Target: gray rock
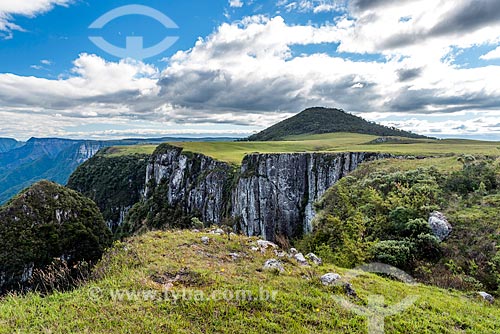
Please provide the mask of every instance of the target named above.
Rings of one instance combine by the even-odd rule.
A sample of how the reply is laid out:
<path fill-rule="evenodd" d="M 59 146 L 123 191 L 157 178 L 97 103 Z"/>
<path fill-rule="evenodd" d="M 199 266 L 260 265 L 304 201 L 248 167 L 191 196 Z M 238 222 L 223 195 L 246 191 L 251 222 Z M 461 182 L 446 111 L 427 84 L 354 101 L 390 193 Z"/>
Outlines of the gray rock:
<path fill-rule="evenodd" d="M 320 279 L 323 285 L 327 286 L 331 286 L 337 284 L 337 283 L 341 278 L 342 277 L 338 274 L 334 273 L 328 273 L 324 275 L 320 277 Z"/>
<path fill-rule="evenodd" d="M 432 230 L 433 234 L 441 241 L 445 240 L 449 236 L 452 231 L 452 227 L 445 216 L 440 212 L 436 211 L 431 213 L 428 221 L 429 225 Z"/>
<path fill-rule="evenodd" d="M 301 265 L 306 266 L 310 264 L 308 262 L 302 253 L 298 253 L 294 255 L 294 259 Z"/>
<path fill-rule="evenodd" d="M 284 272 L 284 267 L 282 263 L 278 260 L 274 259 L 268 259 L 264 264 L 263 269 L 265 270 L 269 270 L 281 272 Z"/>
<path fill-rule="evenodd" d="M 318 265 L 322 265 L 322 259 L 317 256 L 313 253 L 310 253 L 305 256 L 305 257 L 310 260 L 315 264 Z"/>
<path fill-rule="evenodd" d="M 290 254 L 293 255 L 297 254 L 298 252 L 296 248 L 291 248 L 290 250 Z"/>
<path fill-rule="evenodd" d="M 251 250 L 255 252 L 260 250 L 258 249 L 260 248 L 252 246 L 251 249 Z"/>
<path fill-rule="evenodd" d="M 241 256 L 237 253 L 229 253 L 229 256 L 231 256 L 233 260 L 239 259 Z"/>
<path fill-rule="evenodd" d="M 257 244 L 260 248 L 265 249 L 271 248 L 276 249 L 278 248 L 278 246 L 272 242 L 264 240 L 259 240 L 258 239 Z"/>
<path fill-rule="evenodd" d="M 224 230 L 220 229 L 217 229 L 211 232 L 214 234 L 219 235 L 223 235 L 225 234 Z"/>
<path fill-rule="evenodd" d="M 479 295 L 485 300 L 492 304 L 493 304 L 495 300 L 493 296 L 485 292 L 478 292 Z"/>
<path fill-rule="evenodd" d="M 206 245 L 209 243 L 210 239 L 209 237 L 204 236 L 202 237 L 201 238 L 201 242 Z"/>

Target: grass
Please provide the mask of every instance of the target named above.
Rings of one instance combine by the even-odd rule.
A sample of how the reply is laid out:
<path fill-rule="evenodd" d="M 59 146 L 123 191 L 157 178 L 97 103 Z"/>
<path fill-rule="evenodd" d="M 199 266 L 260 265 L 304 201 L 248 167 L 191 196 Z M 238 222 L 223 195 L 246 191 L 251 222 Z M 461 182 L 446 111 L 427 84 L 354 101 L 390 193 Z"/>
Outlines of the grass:
<path fill-rule="evenodd" d="M 186 151 L 202 153 L 216 159 L 239 165 L 245 155 L 252 153 L 284 153 L 307 152 L 345 152 L 349 151 L 356 152 L 381 152 L 404 155 L 444 156 L 448 154 L 467 154 L 500 155 L 500 142 L 494 142 L 478 141 L 455 139 L 435 140 L 417 139 L 415 143 L 393 143 L 371 144 L 367 143 L 379 137 L 369 135 L 346 133 L 331 133 L 333 134 L 308 135 L 288 137 L 286 141 L 260 142 L 176 142 L 171 144 L 175 146 L 183 147 Z M 156 145 L 139 145 L 137 146 L 114 147 L 108 154 L 112 156 L 135 154 L 139 153 L 150 154 L 154 151 Z"/>
<path fill-rule="evenodd" d="M 264 261 L 275 256 L 271 251 L 263 254 L 249 250 L 255 239 L 237 236 L 228 241 L 226 237 L 187 231 L 151 232 L 115 246 L 96 269 L 96 274 L 99 278 L 71 292 L 57 293 L 44 297 L 32 293 L 25 296 L 9 296 L 0 302 L 0 333 L 256 333 L 367 333 L 367 320 L 338 305 L 332 296 L 345 297 L 341 289 L 322 286 L 317 278 L 330 271 L 344 275 L 346 270 L 329 265 L 305 268 L 297 265 L 293 260 L 284 259 L 285 273 L 279 274 L 260 270 Z M 399 303 L 405 296 L 418 295 L 418 300 L 404 312 L 387 318 L 385 322 L 386 333 L 498 333 L 500 329 L 500 309 L 498 304 L 489 305 L 476 296 L 419 285 L 410 286 L 366 273 L 350 280 L 360 299 L 353 303 L 364 304 L 370 295 L 383 295 L 387 304 Z M 177 279 L 172 288 L 175 293 L 199 291 L 209 296 L 214 291 L 250 290 L 256 297 L 260 290 L 277 292 L 275 300 L 217 300 L 194 298 L 180 299 L 176 302 L 163 298 L 140 297 L 116 299 L 111 297 L 114 290 L 153 291 L 161 297 L 165 280 L 172 279 L 177 273 Z M 212 239 L 208 245 L 204 245 L 199 239 L 206 234 Z M 235 261 L 228 255 L 236 251 L 241 257 Z"/>

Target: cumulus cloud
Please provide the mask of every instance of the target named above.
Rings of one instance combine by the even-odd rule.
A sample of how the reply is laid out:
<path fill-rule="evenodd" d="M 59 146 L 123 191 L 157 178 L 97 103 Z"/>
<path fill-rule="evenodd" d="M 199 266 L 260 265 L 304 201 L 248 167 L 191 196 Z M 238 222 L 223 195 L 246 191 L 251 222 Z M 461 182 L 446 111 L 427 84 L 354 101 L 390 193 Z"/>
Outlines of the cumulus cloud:
<path fill-rule="evenodd" d="M 48 114 L 50 133 L 66 133 L 72 119 L 78 124 L 111 123 L 125 127 L 145 121 L 148 125 L 140 128 L 146 134 L 172 131 L 176 128 L 196 130 L 203 126 L 229 132 L 236 128 L 243 132 L 268 126 L 310 106 L 330 106 L 371 117 L 378 115 L 409 115 L 442 116 L 433 122 L 416 117 L 402 121 L 380 120 L 409 130 L 427 133 L 445 129 L 457 134 L 481 132 L 500 135 L 500 128 L 494 126 L 500 122 L 500 66 L 464 68 L 455 65 L 448 55 L 454 47 L 466 48 L 474 45 L 496 43 L 500 38 L 500 30 L 496 21 L 490 17 L 485 24 L 469 21 L 459 28 L 460 33 L 445 29 L 441 23 L 448 18 L 462 17 L 468 1 L 458 0 L 455 7 L 444 1 L 409 0 L 403 1 L 358 1 L 347 4 L 341 0 L 330 3 L 337 9 L 347 12 L 332 23 L 317 26 L 288 24 L 283 17 L 251 16 L 238 22 L 221 24 L 211 35 L 197 41 L 191 49 L 178 52 L 166 60 L 166 67 L 161 69 L 144 63 L 127 60 L 108 62 L 94 55 L 83 54 L 75 61 L 71 75 L 54 80 L 0 73 L 0 111 L 3 115 L 34 114 L 33 120 Z M 336 52 L 294 54 L 294 47 L 316 44 L 338 45 Z M 342 57 L 343 52 L 379 54 L 383 60 L 365 61 Z M 283 7 L 294 4 L 311 12 L 327 2 L 291 2 L 281 1 Z M 116 136 L 126 133 L 127 129 L 114 129 L 109 135 Z M 400 37 L 408 42 L 390 44 Z M 494 5 L 488 0 L 483 0 L 486 7 Z M 159 123 L 163 128 L 151 127 Z"/>
<path fill-rule="evenodd" d="M 23 1 L 15 0 L 2 0 L 0 3 L 0 37 L 2 36 L 7 39 L 12 38 L 13 31 L 23 31 L 23 28 L 15 24 L 12 16 L 17 15 L 32 17 L 50 11 L 53 7 L 58 5 L 62 6 L 66 6 L 74 0 L 21 0 Z"/>

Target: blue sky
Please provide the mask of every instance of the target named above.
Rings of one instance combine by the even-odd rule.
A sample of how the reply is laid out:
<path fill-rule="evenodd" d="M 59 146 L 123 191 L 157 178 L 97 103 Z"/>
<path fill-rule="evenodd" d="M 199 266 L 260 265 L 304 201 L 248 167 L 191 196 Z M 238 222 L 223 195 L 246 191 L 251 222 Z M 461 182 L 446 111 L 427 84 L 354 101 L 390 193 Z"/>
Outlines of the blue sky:
<path fill-rule="evenodd" d="M 26 139 L 32 136 L 42 137 L 95 138 L 150 137 L 176 135 L 212 136 L 225 135 L 243 136 L 259 130 L 311 106 L 337 107 L 381 123 L 439 137 L 457 137 L 500 140 L 500 3 L 495 0 L 432 1 L 428 0 L 271 0 L 159 1 L 5 0 L 0 5 L 0 118 L 0 136 Z M 124 47 L 127 36 L 142 36 L 146 47 L 153 46 L 168 36 L 178 36 L 177 42 L 166 51 L 146 59 L 122 59 L 107 53 L 90 41 L 88 36 L 99 36 L 119 47 Z M 89 29 L 89 25 L 105 13 L 126 5 L 144 5 L 165 14 L 178 25 L 179 29 L 168 29 L 154 19 L 138 15 L 129 15 L 117 18 L 101 29 Z"/>

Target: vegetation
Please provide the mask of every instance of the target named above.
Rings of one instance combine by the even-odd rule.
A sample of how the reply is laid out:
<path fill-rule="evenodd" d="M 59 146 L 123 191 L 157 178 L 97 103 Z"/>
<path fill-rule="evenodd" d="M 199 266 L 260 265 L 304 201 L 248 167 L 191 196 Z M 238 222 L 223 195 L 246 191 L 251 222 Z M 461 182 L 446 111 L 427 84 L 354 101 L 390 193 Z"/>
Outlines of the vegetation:
<path fill-rule="evenodd" d="M 101 211 L 105 220 L 114 231 L 117 227 L 117 224 L 123 219 L 124 211 L 140 201 L 145 182 L 147 161 L 149 160 L 149 155 L 137 154 L 118 156 L 110 155 L 109 151 L 113 151 L 113 147 L 103 150 L 103 151 L 80 166 L 71 176 L 67 186 L 71 189 L 78 191 L 92 200 L 97 204 Z"/>
<path fill-rule="evenodd" d="M 332 296 L 347 298 L 342 289 L 322 286 L 318 277 L 328 272 L 335 272 L 346 278 L 346 270 L 331 265 L 302 267 L 292 260 L 283 260 L 285 271 L 280 274 L 261 270 L 264 261 L 276 255 L 270 250 L 265 254 L 251 251 L 250 247 L 256 240 L 234 235 L 230 241 L 224 236 L 186 231 L 164 232 L 151 232 L 131 239 L 123 243 L 116 243 L 94 270 L 94 280 L 76 290 L 42 297 L 34 292 L 24 296 L 9 296 L 0 302 L 0 333 L 127 333 L 355 333 L 363 334 L 367 332 L 367 319 L 342 307 Z M 498 304 L 490 305 L 474 295 L 419 285 L 411 286 L 367 273 L 363 274 L 349 280 L 359 296 L 349 300 L 353 303 L 364 306 L 371 295 L 383 295 L 387 305 L 394 305 L 407 296 L 418 296 L 416 302 L 403 312 L 385 319 L 385 333 L 446 333 L 495 334 L 500 330 L 500 311 Z M 256 297 L 261 292 L 276 292 L 275 299 L 201 298 L 215 293 L 235 293 L 240 290 L 249 291 Z M 210 242 L 205 245 L 199 240 L 203 236 L 210 236 Z M 235 252 L 241 256 L 237 260 L 228 255 Z M 173 293 L 180 298 L 174 302 Z"/>
<path fill-rule="evenodd" d="M 391 136 L 413 138 L 426 138 L 424 136 L 400 130 L 395 128 L 391 128 L 373 123 L 339 109 L 333 109 L 316 107 L 307 109 L 296 115 L 270 127 L 257 134 L 250 136 L 247 140 L 254 141 L 271 141 L 282 140 L 288 136 L 295 135 L 333 133 L 343 132 L 367 134 L 378 136 Z"/>
<path fill-rule="evenodd" d="M 21 193 L 5 205 L 0 208 L 0 278 L 0 293 L 11 289 L 29 287 L 30 272 L 46 268 L 52 264 L 56 257 L 71 267 L 82 261 L 92 262 L 98 260 L 106 247 L 111 244 L 111 236 L 95 203 L 78 193 L 51 182 L 41 181 Z"/>
<path fill-rule="evenodd" d="M 319 213 L 315 223 L 315 231 L 299 243 L 302 250 L 323 253 L 325 258 L 340 266 L 351 267 L 366 261 L 380 261 L 408 270 L 425 282 L 444 287 L 468 289 L 487 289 L 493 292 L 498 290 L 500 282 L 499 266 L 500 226 L 498 219 L 500 215 L 500 169 L 497 161 L 487 158 L 476 159 L 470 156 L 464 156 L 457 162 L 463 166 L 457 170 L 452 166 L 451 172 L 432 167 L 413 169 L 399 162 L 397 171 L 391 171 L 390 163 L 385 162 L 385 170 L 380 168 L 381 162 L 364 165 L 351 176 L 345 178 L 329 190 L 318 205 Z M 452 235 L 443 244 L 433 235 L 427 222 L 430 213 L 435 210 L 444 211 L 454 228 Z"/>
<path fill-rule="evenodd" d="M 404 142 L 388 142 L 377 144 L 368 144 L 379 137 L 370 135 L 347 133 L 333 133 L 331 134 L 290 136 L 284 141 L 258 142 L 172 142 L 171 145 L 181 147 L 186 151 L 204 154 L 218 160 L 227 162 L 237 165 L 241 164 L 244 156 L 255 152 L 264 153 L 326 152 L 376 152 L 389 153 L 397 155 L 445 157 L 452 155 L 471 154 L 500 155 L 500 144 L 496 142 L 490 142 L 454 139 L 437 140 L 419 139 L 412 143 L 408 144 Z M 152 154 L 157 146 L 151 145 L 140 146 L 113 147 L 113 150 L 104 154 L 111 157 L 138 154 Z M 453 160 L 452 165 L 458 166 L 457 162 Z"/>

